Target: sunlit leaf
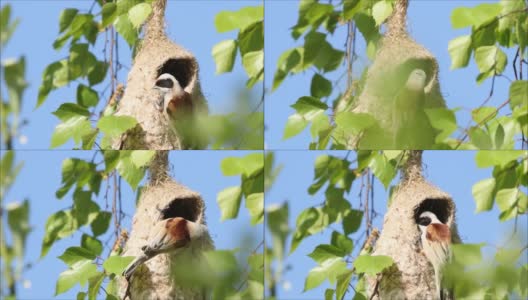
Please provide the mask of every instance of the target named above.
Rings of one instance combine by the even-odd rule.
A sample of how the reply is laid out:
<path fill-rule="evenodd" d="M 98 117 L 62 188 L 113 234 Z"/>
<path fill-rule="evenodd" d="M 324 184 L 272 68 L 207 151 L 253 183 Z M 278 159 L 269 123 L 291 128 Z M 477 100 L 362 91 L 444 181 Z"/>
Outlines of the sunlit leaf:
<path fill-rule="evenodd" d="M 381 255 L 377 256 L 365 255 L 361 255 L 356 258 L 353 264 L 356 269 L 357 273 L 365 273 L 371 275 L 375 275 L 382 272 L 385 269 L 393 265 L 393 261 L 391 257 Z"/>
<path fill-rule="evenodd" d="M 214 58 L 216 65 L 216 74 L 219 74 L 232 71 L 234 64 L 237 51 L 237 44 L 235 40 L 225 40 L 220 42 L 213 46 L 212 50 L 212 54 Z"/>
<path fill-rule="evenodd" d="M 238 214 L 242 197 L 242 189 L 238 186 L 234 186 L 226 188 L 218 193 L 217 198 L 217 202 L 222 214 L 221 221 L 236 218 Z"/>
<path fill-rule="evenodd" d="M 126 268 L 135 258 L 136 257 L 130 256 L 110 256 L 105 261 L 104 260 L 103 267 L 107 273 L 111 273 L 119 275 L 121 275 Z"/>
<path fill-rule="evenodd" d="M 495 178 L 489 178 L 480 181 L 473 185 L 472 190 L 473 197 L 476 203 L 476 212 L 487 211 L 491 210 L 493 206 L 493 200 L 495 185 Z"/>

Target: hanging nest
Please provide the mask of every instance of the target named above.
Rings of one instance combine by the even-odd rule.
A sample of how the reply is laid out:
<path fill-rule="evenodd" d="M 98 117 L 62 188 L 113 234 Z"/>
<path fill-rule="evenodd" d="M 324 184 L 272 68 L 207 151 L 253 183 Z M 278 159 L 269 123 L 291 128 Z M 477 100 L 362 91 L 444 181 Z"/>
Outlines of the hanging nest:
<path fill-rule="evenodd" d="M 368 70 L 365 85 L 351 111 L 355 113 L 368 113 L 377 120 L 379 127 L 371 129 L 364 133 L 363 138 L 359 136 L 351 137 L 348 148 L 377 149 L 428 149 L 434 142 L 434 134 L 429 134 L 432 129 L 430 124 L 425 124 L 429 132 L 419 133 L 406 131 L 407 135 L 411 134 L 415 136 L 411 142 L 404 145 L 398 145 L 394 140 L 397 134 L 398 123 L 394 119 L 402 116 L 394 116 L 396 97 L 401 94 L 412 71 L 418 69 L 425 71 L 425 86 L 423 90 L 424 108 L 445 107 L 445 102 L 441 93 L 438 77 L 439 67 L 437 61 L 431 52 L 411 38 L 406 31 L 407 0 L 400 0 L 395 5 L 394 12 L 387 22 L 387 32 L 380 42 L 380 47 L 377 52 L 373 63 Z M 409 124 L 409 128 L 417 127 Z M 426 117 L 422 110 L 422 117 Z M 417 126 L 423 127 L 423 123 Z"/>
<path fill-rule="evenodd" d="M 164 73 L 168 73 L 174 76 L 186 92 L 190 94 L 195 108 L 195 113 L 207 113 L 207 103 L 202 93 L 198 77 L 199 69 L 198 63 L 193 54 L 179 45 L 169 40 L 165 32 L 164 11 L 165 13 L 166 0 L 158 0 L 153 3 L 153 12 L 146 24 L 145 34 L 134 60 L 133 65 L 128 75 L 126 89 L 119 105 L 116 115 L 121 116 L 133 116 L 139 124 L 130 130 L 119 139 L 115 140 L 112 145 L 112 149 L 143 149 L 164 150 L 181 149 L 185 148 L 179 133 L 175 131 L 169 120 L 155 108 L 154 104 L 160 93 L 153 89 L 157 77 Z"/>
<path fill-rule="evenodd" d="M 396 265 L 383 272 L 377 290 L 377 295 L 374 299 L 435 299 L 436 295 L 434 283 L 434 270 L 423 253 L 421 253 L 420 231 L 417 224 L 420 214 L 425 211 L 430 211 L 436 214 L 440 221 L 449 226 L 451 230 L 453 243 L 461 243 L 455 220 L 455 204 L 451 196 L 425 180 L 422 175 L 421 158 L 421 151 L 413 151 L 402 171 L 402 181 L 392 197 L 392 201 L 384 218 L 383 228 L 372 255 L 383 255 L 390 256 Z M 376 278 L 368 277 L 369 295 L 373 294 L 376 284 Z"/>
<path fill-rule="evenodd" d="M 166 177 L 162 176 L 157 178 L 142 191 L 135 216 L 133 220 L 131 233 L 122 256 L 139 256 L 142 252 L 141 247 L 147 244 L 150 239 L 149 230 L 158 222 L 164 219 L 176 217 L 181 217 L 194 222 L 205 224 L 205 204 L 200 194 Z M 204 257 L 199 254 L 205 251 L 214 249 L 213 242 L 207 233 L 203 238 L 195 242 L 188 248 L 175 254 L 159 254 L 148 261 L 136 270 L 130 283 L 130 294 L 132 299 L 204 299 L 204 290 L 199 287 L 180 284 L 174 277 L 174 270 L 181 266 L 180 262 L 184 259 L 188 264 L 197 266 Z M 128 282 L 122 277 L 120 287 L 120 297 L 124 298 Z"/>

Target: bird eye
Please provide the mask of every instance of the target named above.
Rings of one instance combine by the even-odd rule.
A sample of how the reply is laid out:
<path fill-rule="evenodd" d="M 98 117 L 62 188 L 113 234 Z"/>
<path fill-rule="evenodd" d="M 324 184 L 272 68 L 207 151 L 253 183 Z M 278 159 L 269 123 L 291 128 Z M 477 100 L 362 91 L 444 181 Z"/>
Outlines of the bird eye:
<path fill-rule="evenodd" d="M 168 88 L 172 88 L 174 84 L 172 80 L 170 79 L 161 79 L 156 81 L 156 86 L 161 87 Z"/>
<path fill-rule="evenodd" d="M 420 225 L 425 226 L 429 225 L 431 223 L 431 219 L 428 217 L 420 217 L 417 223 Z"/>

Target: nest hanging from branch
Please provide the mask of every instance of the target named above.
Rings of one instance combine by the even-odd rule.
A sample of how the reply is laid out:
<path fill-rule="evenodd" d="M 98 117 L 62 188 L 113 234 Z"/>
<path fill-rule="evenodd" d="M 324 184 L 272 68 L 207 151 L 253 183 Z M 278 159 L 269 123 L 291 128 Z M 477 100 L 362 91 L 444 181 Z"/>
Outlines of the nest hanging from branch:
<path fill-rule="evenodd" d="M 451 196 L 425 180 L 422 174 L 422 151 L 411 151 L 405 165 L 402 169 L 402 181 L 393 195 L 391 204 L 384 218 L 383 228 L 372 255 L 386 255 L 391 257 L 396 266 L 384 271 L 376 285 L 377 278 L 368 277 L 369 295 L 376 293 L 375 299 L 435 299 L 436 295 L 434 275 L 434 270 L 421 250 L 421 244 L 420 240 L 421 234 L 417 224 L 420 214 L 425 211 L 433 212 L 439 219 L 443 223 L 450 227 L 452 243 L 461 243 L 455 220 L 455 204 Z M 377 291 L 373 290 L 377 285 Z"/>
<path fill-rule="evenodd" d="M 394 12 L 387 22 L 387 32 L 381 41 L 373 63 L 368 70 L 364 87 L 351 111 L 357 113 L 368 113 L 377 120 L 379 127 L 368 130 L 364 135 L 351 137 L 348 144 L 348 148 L 377 149 L 429 149 L 434 142 L 434 132 L 428 121 L 423 109 L 428 108 L 445 107 L 445 102 L 441 93 L 438 77 L 439 67 L 437 61 L 431 52 L 411 38 L 406 31 L 406 19 L 408 0 L 400 0 L 395 5 Z M 406 84 L 412 72 L 420 69 L 425 72 L 424 85 L 416 95 L 406 93 Z M 423 106 L 418 116 L 409 117 L 411 121 L 402 119 L 403 115 L 395 105 L 399 105 L 401 109 L 413 109 L 420 105 L 413 102 L 423 102 Z M 397 136 L 400 128 L 402 136 Z M 409 140 L 402 143 L 401 138 Z"/>
<path fill-rule="evenodd" d="M 116 115 L 127 116 L 132 116 L 138 121 L 138 125 L 130 130 L 119 139 L 115 140 L 112 145 L 112 149 L 137 149 L 174 150 L 186 148 L 180 133 L 175 130 L 171 123 L 179 120 L 169 120 L 155 108 L 154 102 L 159 98 L 159 92 L 154 89 L 156 80 L 161 74 L 168 73 L 172 75 L 178 80 L 184 91 L 190 94 L 196 113 L 207 113 L 207 104 L 201 90 L 198 76 L 199 68 L 198 63 L 194 55 L 179 45 L 169 40 L 164 30 L 165 26 L 164 16 L 166 0 L 158 0 L 153 3 L 153 11 L 145 26 L 145 33 L 134 59 L 133 65 L 128 75 L 126 90 L 120 102 Z"/>
<path fill-rule="evenodd" d="M 181 217 L 187 220 L 205 225 L 205 204 L 200 194 L 172 180 L 162 172 L 158 172 L 155 178 L 151 178 L 150 184 L 143 189 L 133 221 L 131 233 L 122 256 L 139 256 L 142 252 L 141 247 L 147 244 L 151 240 L 150 229 L 158 222 L 165 219 L 176 217 Z M 129 283 L 123 277 L 120 283 L 120 295 L 123 300 L 128 284 L 130 284 L 129 293 L 132 300 L 139 299 L 204 299 L 206 293 L 202 287 L 180 284 L 174 276 L 174 270 L 183 266 L 179 263 L 183 258 L 189 265 L 199 266 L 203 261 L 202 252 L 214 249 L 213 242 L 208 233 L 188 247 L 177 253 L 167 254 L 160 254 L 154 257 L 137 269 Z M 163 156 L 160 160 L 159 168 L 164 165 Z"/>

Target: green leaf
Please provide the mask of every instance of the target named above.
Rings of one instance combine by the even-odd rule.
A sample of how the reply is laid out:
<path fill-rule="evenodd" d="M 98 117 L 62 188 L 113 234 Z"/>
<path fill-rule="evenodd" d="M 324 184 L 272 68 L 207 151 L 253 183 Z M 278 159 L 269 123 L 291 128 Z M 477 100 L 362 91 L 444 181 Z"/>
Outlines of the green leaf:
<path fill-rule="evenodd" d="M 226 73 L 227 72 L 231 72 L 233 68 L 236 56 L 237 50 L 237 44 L 236 40 L 225 40 L 220 42 L 213 46 L 212 51 L 212 55 L 214 58 L 216 65 L 216 74 Z"/>
<path fill-rule="evenodd" d="M 111 256 L 105 260 L 103 264 L 103 267 L 107 273 L 119 275 L 121 275 L 126 268 L 135 258 L 136 257 L 130 256 Z"/>
<path fill-rule="evenodd" d="M 78 283 L 80 283 L 82 287 L 87 283 L 89 279 L 98 274 L 96 265 L 90 260 L 81 260 L 74 264 L 69 270 L 65 271 L 60 274 L 56 284 L 55 296 L 63 293 L 69 290 Z"/>
<path fill-rule="evenodd" d="M 89 279 L 88 295 L 88 299 L 91 300 L 96 300 L 100 290 L 101 285 L 106 277 L 107 276 L 103 273 L 99 273 L 96 275 Z"/>
<path fill-rule="evenodd" d="M 344 296 L 348 288 L 354 272 L 351 270 L 347 270 L 346 272 L 342 274 L 337 277 L 336 295 L 336 299 L 343 299 Z"/>
<path fill-rule="evenodd" d="M 317 73 L 312 77 L 312 79 L 310 89 L 311 94 L 313 97 L 320 98 L 326 97 L 330 95 L 332 91 L 332 86 L 331 82 L 321 75 Z"/>
<path fill-rule="evenodd" d="M 151 5 L 147 3 L 139 3 L 131 8 L 128 12 L 128 17 L 134 28 L 139 28 L 146 20 L 151 13 L 152 11 Z"/>
<path fill-rule="evenodd" d="M 297 135 L 303 131 L 305 129 L 309 122 L 308 121 L 304 119 L 304 117 L 296 113 L 288 117 L 288 119 L 284 129 L 284 131 L 282 139 L 285 140 Z"/>
<path fill-rule="evenodd" d="M 241 55 L 244 56 L 246 53 L 263 50 L 264 42 L 263 21 L 252 24 L 243 30 L 239 32 L 238 37 L 238 44 Z"/>
<path fill-rule="evenodd" d="M 137 168 L 140 168 L 148 165 L 152 160 L 156 153 L 156 151 L 154 150 L 133 150 L 130 154 L 130 158 L 131 160 Z"/>
<path fill-rule="evenodd" d="M 90 253 L 93 255 L 98 256 L 102 253 L 103 247 L 101 242 L 97 239 L 86 234 L 83 234 L 81 240 L 81 247 L 85 249 Z"/>
<path fill-rule="evenodd" d="M 82 84 L 79 84 L 77 88 L 77 103 L 82 106 L 87 107 L 95 106 L 99 103 L 99 98 L 97 92 L 89 87 L 86 86 Z"/>
<path fill-rule="evenodd" d="M 511 161 L 516 160 L 523 155 L 522 151 L 511 150 L 497 151 L 489 151 L 483 150 L 477 152 L 475 159 L 478 167 L 483 168 L 489 167 L 497 165 L 501 166 L 505 166 L 507 164 Z"/>
<path fill-rule="evenodd" d="M 377 256 L 365 255 L 361 255 L 356 258 L 353 264 L 356 269 L 356 273 L 364 273 L 370 275 L 375 275 L 379 273 L 393 265 L 393 261 L 391 257 L 381 255 Z"/>
<path fill-rule="evenodd" d="M 110 2 L 103 4 L 102 11 L 102 26 L 105 27 L 114 22 L 114 21 L 117 16 L 117 7 L 116 3 Z"/>
<path fill-rule="evenodd" d="M 77 145 L 82 141 L 82 137 L 90 133 L 92 128 L 90 123 L 85 116 L 79 116 L 70 118 L 66 121 L 57 125 L 52 135 L 51 140 L 51 148 L 55 148 L 66 143 L 69 139 L 73 139 L 76 145 Z"/>
<path fill-rule="evenodd" d="M 282 82 L 289 73 L 301 65 L 302 58 L 301 57 L 300 50 L 297 48 L 293 48 L 282 53 L 278 60 L 277 65 L 277 70 L 274 76 L 272 90 L 275 90 Z"/>
<path fill-rule="evenodd" d="M 290 106 L 295 109 L 298 114 L 302 116 L 307 120 L 312 120 L 319 112 L 324 111 L 329 108 L 327 105 L 316 98 L 312 97 L 303 96 L 296 101 L 297 102 Z"/>
<path fill-rule="evenodd" d="M 109 64 L 103 61 L 97 61 L 94 65 L 92 69 L 88 74 L 88 80 L 90 85 L 92 86 L 99 83 L 103 81 L 106 76 L 109 66 Z"/>
<path fill-rule="evenodd" d="M 343 16 L 344 20 L 348 20 L 352 19 L 357 12 L 361 9 L 361 5 L 357 5 L 360 3 L 360 0 L 349 0 L 347 1 L 343 1 Z M 342 299 L 339 296 L 338 299 Z"/>
<path fill-rule="evenodd" d="M 519 193 L 519 189 L 517 188 L 510 188 L 508 189 L 502 189 L 497 192 L 496 197 L 496 201 L 499 208 L 501 212 L 507 211 L 509 209 L 514 206 L 517 200 L 517 197 Z"/>
<path fill-rule="evenodd" d="M 320 208 L 319 209 L 311 207 L 302 211 L 298 216 L 296 222 L 296 229 L 292 240 L 291 245 L 290 253 L 294 252 L 297 247 L 300 243 L 305 237 L 318 232 L 321 231 L 324 225 L 324 222 L 322 222 L 322 212 Z"/>
<path fill-rule="evenodd" d="M 246 72 L 250 78 L 255 78 L 259 81 L 263 76 L 264 52 L 261 50 L 255 51 L 245 53 L 242 58 L 242 63 L 244 68 Z"/>
<path fill-rule="evenodd" d="M 495 185 L 495 178 L 489 178 L 480 181 L 473 185 L 472 190 L 472 194 L 474 199 L 476 203 L 476 212 L 489 211 L 493 206 L 493 200 Z"/>
<path fill-rule="evenodd" d="M 391 3 L 387 1 L 378 1 L 373 5 L 372 10 L 372 15 L 375 21 L 377 26 L 379 26 L 392 14 L 393 8 Z"/>
<path fill-rule="evenodd" d="M 336 116 L 335 121 L 338 127 L 348 133 L 353 134 L 358 134 L 372 126 L 376 123 L 375 119 L 371 115 L 364 113 L 342 112 Z"/>
<path fill-rule="evenodd" d="M 484 131 L 478 127 L 471 127 L 469 131 L 469 136 L 471 140 L 472 144 L 474 144 L 477 148 L 482 149 L 492 149 L 493 147 L 492 141 L 490 136 Z"/>
<path fill-rule="evenodd" d="M 346 212 L 343 218 L 343 223 L 342 221 L 343 229 L 345 235 L 355 232 L 360 228 L 362 220 L 363 214 L 363 212 L 359 210 L 351 209 Z"/>
<path fill-rule="evenodd" d="M 61 260 L 69 266 L 72 267 L 75 263 L 80 262 L 86 260 L 92 260 L 96 258 L 96 256 L 88 250 L 80 247 L 68 247 L 62 255 L 58 257 Z"/>
<path fill-rule="evenodd" d="M 443 141 L 453 133 L 457 128 L 456 118 L 453 111 L 445 108 L 434 108 L 430 109 L 425 109 L 426 114 L 430 122 L 432 127 L 441 131 L 436 137 L 436 141 Z"/>
<path fill-rule="evenodd" d="M 450 55 L 452 62 L 450 68 L 452 70 L 467 66 L 470 58 L 472 49 L 471 46 L 472 41 L 470 35 L 464 35 L 451 40 L 448 44 L 448 51 Z"/>
<path fill-rule="evenodd" d="M 22 203 L 18 202 L 14 202 L 10 203 L 6 206 L 7 214 L 7 222 L 9 226 L 11 236 L 12 244 L 11 244 L 14 255 L 20 259 L 24 259 L 24 254 L 26 250 L 26 240 L 27 236 L 31 230 L 29 223 L 29 201 L 25 199 Z"/>
<path fill-rule="evenodd" d="M 472 118 L 476 124 L 480 124 L 490 120 L 494 118 L 497 114 L 497 109 L 493 107 L 482 106 L 473 110 L 472 110 L 471 114 Z"/>
<path fill-rule="evenodd" d="M 104 233 L 108 230 L 110 222 L 112 217 L 112 213 L 104 211 L 100 211 L 97 216 L 91 224 L 91 228 L 94 235 L 94 236 L 98 236 Z"/>
<path fill-rule="evenodd" d="M 222 216 L 221 220 L 233 219 L 237 217 L 240 206 L 242 195 L 242 189 L 238 186 L 234 186 L 225 189 L 218 193 L 217 198 L 217 202 L 221 211 Z"/>
<path fill-rule="evenodd" d="M 332 245 L 337 247 L 343 251 L 347 254 L 351 253 L 353 249 L 353 241 L 345 235 L 342 234 L 336 231 L 333 231 L 332 234 L 331 239 L 331 243 Z"/>
<path fill-rule="evenodd" d="M 97 128 L 99 128 L 102 132 L 111 137 L 119 136 L 124 133 L 128 130 L 133 128 L 137 125 L 137 121 L 133 117 L 127 116 L 119 116 L 111 115 L 109 116 L 104 116 L 100 118 L 97 124 Z"/>
<path fill-rule="evenodd" d="M 341 62 L 344 53 L 333 48 L 326 40 L 326 35 L 322 33 L 316 32 L 311 32 L 305 36 L 303 64 L 306 67 L 311 64 L 315 65 L 318 69 L 323 70 L 326 72 L 333 70 L 338 67 Z"/>
<path fill-rule="evenodd" d="M 314 249 L 312 253 L 308 254 L 308 256 L 318 263 L 321 264 L 325 261 L 329 259 L 337 258 L 341 258 L 348 254 L 346 252 L 341 249 L 333 245 L 326 244 L 322 244 L 320 245 L 319 245 Z"/>
<path fill-rule="evenodd" d="M 58 117 L 61 121 L 65 122 L 69 120 L 70 118 L 81 117 L 89 117 L 90 113 L 89 112 L 86 108 L 76 104 L 72 103 L 63 103 L 56 111 L 51 114 L 53 114 Z"/>
<path fill-rule="evenodd" d="M 264 166 L 264 162 L 262 153 L 252 153 L 242 157 L 228 157 L 222 160 L 221 165 L 221 169 L 224 176 L 230 176 L 239 175 L 243 174 L 249 177 L 262 170 Z"/>
<path fill-rule="evenodd" d="M 369 164 L 369 168 L 370 167 L 373 173 L 383 184 L 386 190 L 397 173 L 397 169 L 381 152 L 373 157 Z"/>
<path fill-rule="evenodd" d="M 77 14 L 78 13 L 78 9 L 68 8 L 69 9 L 64 9 L 61 13 L 59 19 L 59 33 L 61 33 L 65 31 L 70 25 Z"/>
<path fill-rule="evenodd" d="M 476 6 L 472 8 L 462 7 L 455 8 L 452 13 L 451 18 L 451 23 L 453 28 L 456 29 L 472 26 L 476 28 L 496 17 L 499 15 L 502 9 L 499 3 L 488 4 L 490 3 L 485 3 Z"/>
<path fill-rule="evenodd" d="M 239 10 L 234 12 L 228 11 L 223 11 L 217 14 L 215 18 L 215 26 L 217 31 L 221 33 L 237 29 L 243 30 L 244 29 L 253 23 L 263 20 L 264 10 L 263 6 L 244 7 Z"/>
<path fill-rule="evenodd" d="M 327 278 L 331 284 L 334 284 L 337 276 L 347 271 L 346 264 L 341 258 L 335 258 L 333 259 L 329 259 L 323 262 L 321 265 L 314 268 L 310 271 L 305 280 L 304 290 L 302 291 L 307 291 L 316 287 L 323 283 Z"/>
<path fill-rule="evenodd" d="M 475 50 L 475 60 L 477 64 L 478 68 L 481 73 L 485 73 L 491 70 L 495 67 L 496 62 L 498 53 L 501 50 L 497 46 L 493 45 L 494 46 L 481 46 Z"/>
<path fill-rule="evenodd" d="M 284 257 L 285 249 L 285 245 L 287 237 L 290 232 L 289 223 L 288 225 L 289 217 L 289 209 L 288 202 L 285 202 L 279 206 L 278 205 L 274 205 L 266 209 L 267 213 L 266 223 L 268 227 L 272 237 L 273 246 L 272 249 L 274 257 L 281 261 Z"/>
<path fill-rule="evenodd" d="M 134 26 L 130 21 L 128 15 L 124 14 L 119 16 L 118 16 L 114 22 L 114 25 L 118 33 L 123 37 L 130 47 L 131 49 L 134 46 L 138 38 L 138 32 L 134 27 Z"/>
<path fill-rule="evenodd" d="M 131 157 L 131 151 L 120 151 L 120 156 L 119 161 L 116 166 L 116 168 L 121 176 L 128 182 L 132 189 L 136 189 L 138 185 L 143 178 L 145 174 L 145 168 L 138 168 L 132 160 Z"/>
<path fill-rule="evenodd" d="M 528 80 L 517 80 L 511 83 L 509 90 L 510 106 L 512 110 L 516 107 L 524 105 L 528 103 Z"/>
<path fill-rule="evenodd" d="M 479 264 L 482 260 L 481 248 L 485 244 L 455 244 L 451 245 L 453 256 L 455 261 L 465 266 L 470 265 L 474 265 Z"/>
<path fill-rule="evenodd" d="M 246 208 L 249 210 L 251 218 L 251 225 L 255 225 L 260 223 L 263 222 L 264 216 L 264 193 L 253 193 L 248 196 L 245 201 L 246 205 Z"/>

